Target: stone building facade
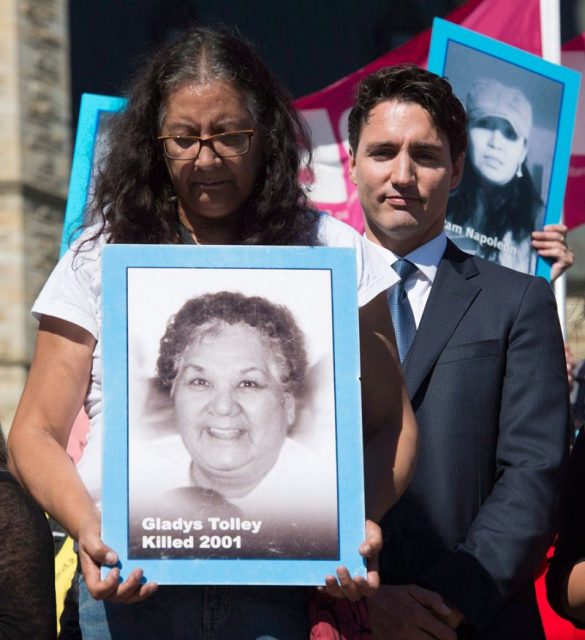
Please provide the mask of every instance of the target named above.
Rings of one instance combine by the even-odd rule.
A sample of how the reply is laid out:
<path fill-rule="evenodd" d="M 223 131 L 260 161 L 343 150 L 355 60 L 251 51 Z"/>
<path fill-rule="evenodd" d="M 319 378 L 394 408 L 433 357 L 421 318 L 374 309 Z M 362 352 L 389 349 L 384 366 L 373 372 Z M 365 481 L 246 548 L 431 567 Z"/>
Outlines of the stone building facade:
<path fill-rule="evenodd" d="M 68 185 L 71 152 L 68 11 L 67 0 L 1 0 L 0 5 L 0 420 L 5 431 L 10 425 L 29 367 L 34 346 L 35 323 L 30 314 L 30 307 L 57 258 Z"/>

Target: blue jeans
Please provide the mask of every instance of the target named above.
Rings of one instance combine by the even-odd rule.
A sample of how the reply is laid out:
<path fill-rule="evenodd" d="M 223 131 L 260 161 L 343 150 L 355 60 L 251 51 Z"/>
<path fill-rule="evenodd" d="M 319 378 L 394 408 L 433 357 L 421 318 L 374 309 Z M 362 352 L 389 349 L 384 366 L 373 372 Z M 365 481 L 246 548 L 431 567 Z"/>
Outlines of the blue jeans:
<path fill-rule="evenodd" d="M 127 605 L 94 600 L 89 593 L 82 577 L 80 583 L 80 623 L 83 640 L 307 640 L 309 633 L 307 614 L 307 601 L 311 588 L 290 587 L 163 586 L 143 602 Z"/>

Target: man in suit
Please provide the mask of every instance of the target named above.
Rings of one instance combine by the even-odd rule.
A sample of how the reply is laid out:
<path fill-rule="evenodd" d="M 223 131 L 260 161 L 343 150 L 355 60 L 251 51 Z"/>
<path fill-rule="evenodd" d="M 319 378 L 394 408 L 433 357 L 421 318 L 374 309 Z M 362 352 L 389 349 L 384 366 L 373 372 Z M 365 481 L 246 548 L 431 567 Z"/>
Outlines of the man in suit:
<path fill-rule="evenodd" d="M 385 546 L 381 558 L 383 587 L 370 605 L 372 624 L 379 639 L 427 638 L 467 638 L 511 640 L 544 638 L 533 587 L 533 577 L 552 539 L 567 450 L 569 422 L 567 379 L 562 339 L 553 294 L 545 280 L 521 274 L 467 254 L 446 239 L 443 229 L 449 195 L 461 179 L 466 141 L 465 111 L 446 80 L 411 65 L 382 69 L 361 82 L 349 120 L 350 172 L 364 209 L 367 237 L 401 275 L 401 281 L 389 289 L 388 298 L 407 386 L 420 429 L 419 457 L 412 484 L 382 522 Z M 499 162 L 496 151 L 488 161 Z"/>

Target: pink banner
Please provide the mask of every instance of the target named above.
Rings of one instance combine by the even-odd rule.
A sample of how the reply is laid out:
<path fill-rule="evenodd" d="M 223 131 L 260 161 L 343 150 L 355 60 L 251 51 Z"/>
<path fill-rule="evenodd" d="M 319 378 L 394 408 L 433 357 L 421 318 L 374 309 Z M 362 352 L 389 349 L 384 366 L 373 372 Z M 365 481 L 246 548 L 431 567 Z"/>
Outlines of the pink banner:
<path fill-rule="evenodd" d="M 391 51 L 363 68 L 320 91 L 299 99 L 294 103 L 308 121 L 313 137 L 313 156 L 314 178 L 311 188 L 311 198 L 317 207 L 348 223 L 358 230 L 363 230 L 362 214 L 354 185 L 349 180 L 348 167 L 347 121 L 356 85 L 363 77 L 384 66 L 408 61 L 425 67 L 430 41 L 431 29 L 422 32 L 400 47 Z M 525 0 L 521 5 L 505 0 L 471 0 L 447 16 L 448 20 L 538 55 L 541 50 L 539 0 Z"/>
<path fill-rule="evenodd" d="M 580 95 L 574 134 L 571 158 L 565 198 L 565 222 L 570 229 L 585 223 L 585 92 L 582 84 Z M 562 46 L 562 64 L 585 75 L 585 33 L 581 35 Z"/>
<path fill-rule="evenodd" d="M 570 229 L 585 223 L 585 155 L 571 155 L 565 198 L 565 222 Z"/>

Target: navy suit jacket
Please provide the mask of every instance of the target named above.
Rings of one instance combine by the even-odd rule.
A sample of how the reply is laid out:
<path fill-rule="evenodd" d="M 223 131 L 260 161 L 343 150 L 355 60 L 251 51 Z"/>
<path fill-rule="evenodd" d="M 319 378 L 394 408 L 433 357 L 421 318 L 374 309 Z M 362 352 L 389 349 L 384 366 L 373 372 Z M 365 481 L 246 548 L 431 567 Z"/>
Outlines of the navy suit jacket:
<path fill-rule="evenodd" d="M 568 449 L 569 417 L 568 388 L 562 337 L 551 287 L 542 279 L 518 273 L 464 253 L 448 242 L 415 338 L 404 364 L 405 379 L 419 426 L 419 455 L 412 483 L 397 504 L 383 519 L 384 547 L 381 558 L 382 578 L 386 584 L 418 583 L 440 593 L 449 602 L 461 610 L 474 629 L 469 637 L 511 639 L 543 637 L 534 595 L 533 577 L 552 539 Z"/>

